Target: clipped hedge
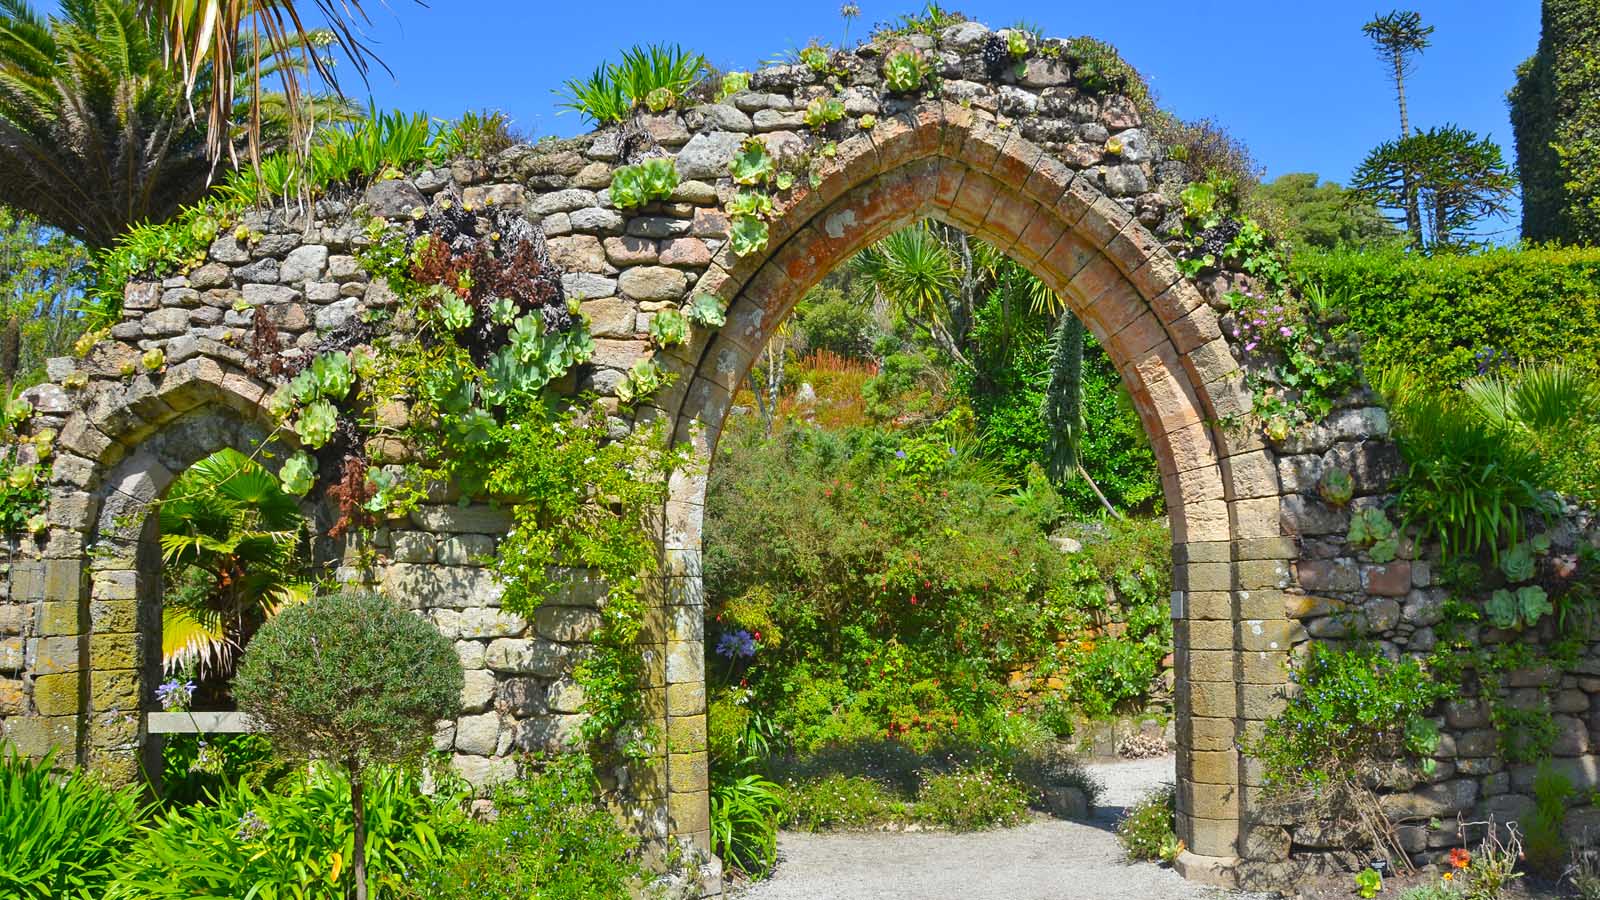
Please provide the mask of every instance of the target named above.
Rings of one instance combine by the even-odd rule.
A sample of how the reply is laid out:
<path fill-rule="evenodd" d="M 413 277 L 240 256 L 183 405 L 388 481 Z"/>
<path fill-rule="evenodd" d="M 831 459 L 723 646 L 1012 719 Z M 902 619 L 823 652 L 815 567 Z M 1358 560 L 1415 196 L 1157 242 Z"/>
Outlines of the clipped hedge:
<path fill-rule="evenodd" d="M 1475 374 L 1492 355 L 1525 363 L 1556 360 L 1600 369 L 1600 247 L 1497 248 L 1473 255 L 1425 257 L 1400 251 L 1305 253 L 1296 257 L 1293 268 L 1304 281 L 1321 285 L 1335 304 L 1349 315 L 1349 326 L 1363 335 L 1363 361 L 1369 374 L 1402 362 L 1430 380 L 1452 385 Z"/>
<path fill-rule="evenodd" d="M 1523 190 L 1523 236 L 1528 240 L 1600 243 L 1600 92 L 1595 89 L 1596 72 L 1600 72 L 1600 0 L 1543 0 L 1541 38 L 1536 54 L 1517 68 L 1517 82 L 1508 96 Z"/>

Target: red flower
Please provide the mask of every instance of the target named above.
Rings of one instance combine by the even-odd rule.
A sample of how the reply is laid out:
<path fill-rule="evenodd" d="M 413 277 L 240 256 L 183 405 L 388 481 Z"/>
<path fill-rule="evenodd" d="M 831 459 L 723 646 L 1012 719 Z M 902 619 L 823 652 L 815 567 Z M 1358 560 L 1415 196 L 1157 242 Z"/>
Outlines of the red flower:
<path fill-rule="evenodd" d="M 1450 852 L 1449 857 L 1450 861 L 1454 868 L 1459 869 L 1465 869 L 1470 865 L 1471 859 L 1471 853 L 1463 848 L 1453 848 Z"/>

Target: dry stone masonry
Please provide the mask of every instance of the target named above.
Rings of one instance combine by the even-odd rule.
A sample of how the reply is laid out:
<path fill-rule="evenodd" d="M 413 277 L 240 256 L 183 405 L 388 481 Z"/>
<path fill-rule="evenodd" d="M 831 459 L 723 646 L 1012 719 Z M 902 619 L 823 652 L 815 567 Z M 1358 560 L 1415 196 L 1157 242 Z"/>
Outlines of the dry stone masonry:
<path fill-rule="evenodd" d="M 1087 85 L 1068 43 L 1033 39 L 1021 64 L 991 64 L 997 33 L 968 22 L 934 35 L 909 34 L 832 55 L 830 76 L 802 64 L 766 67 L 725 100 L 635 118 L 577 139 L 517 147 L 488 160 L 464 160 L 319 201 L 312 212 L 252 211 L 216 239 L 200 265 L 127 287 L 122 321 L 83 359 L 52 360 L 49 383 L 31 389 L 32 432 L 57 429 L 45 532 L 15 542 L 0 601 L 0 730 L 26 755 L 47 753 L 130 780 L 152 743 L 144 724 L 158 678 L 160 585 L 149 506 L 192 461 L 223 447 L 292 449 L 295 435 L 275 431 L 264 403 L 278 382 L 250 353 L 266 322 L 278 331 L 281 362 L 366 340 L 365 322 L 397 302 L 357 261 L 373 216 L 412 228 L 448 207 L 521 215 L 541 229 L 566 299 L 576 303 L 595 339 L 595 354 L 562 387 L 613 395 L 637 361 L 654 357 L 674 381 L 630 410 L 610 400 L 618 434 L 640 421 L 663 421 L 699 462 L 673 478 L 661 538 L 664 577 L 647 639 L 647 709 L 666 740 L 656 755 L 618 776 L 619 796 L 642 835 L 710 847 L 700 549 L 706 473 L 732 394 L 771 334 L 809 286 L 869 243 L 922 217 L 940 218 L 998 246 L 1067 298 L 1122 371 L 1161 465 L 1175 544 L 1176 706 L 1182 872 L 1217 882 L 1287 876 L 1317 863 L 1285 863 L 1291 850 L 1321 850 L 1313 825 L 1259 821 L 1252 798 L 1258 776 L 1236 744 L 1282 707 L 1289 655 L 1304 640 L 1342 636 L 1333 609 L 1357 609 L 1399 649 L 1424 649 L 1441 599 L 1422 549 L 1378 566 L 1343 544 L 1346 512 L 1322 507 L 1313 486 L 1327 466 L 1353 473 L 1364 502 L 1375 502 L 1398 467 L 1382 409 L 1359 397 L 1309 432 L 1272 446 L 1250 422 L 1251 395 L 1220 322 L 1227 309 L 1219 291 L 1182 278 L 1169 247 L 1186 170 L 1157 144 L 1135 99 Z M 440 724 L 435 742 L 476 785 L 510 772 L 514 753 L 569 746 L 584 716 L 571 669 L 597 619 L 599 587 L 550 598 L 531 623 L 499 609 L 500 590 L 482 564 L 508 526 L 507 512 L 438 488 L 408 520 L 387 522 L 369 545 L 323 539 L 317 551 L 348 582 L 373 585 L 427 616 L 455 643 L 468 672 L 461 717 Z M 1394 801 L 1417 816 L 1525 810 L 1528 773 L 1495 761 L 1479 706 L 1466 698 L 1447 709 L 1451 756 L 1433 781 Z M 741 257 L 730 248 L 731 160 L 752 136 L 798 177 L 775 195 L 766 245 Z M 1537 674 L 1559 690 L 1564 758 L 1586 786 L 1600 785 L 1600 705 L 1589 718 L 1600 662 L 1589 672 Z M 727 306 L 727 323 L 662 352 L 648 340 L 651 318 L 702 293 Z M 680 181 L 666 199 L 623 211 L 610 198 L 615 170 L 651 158 L 672 158 Z M 924 55 L 936 76 L 923 89 L 897 94 L 884 83 L 885 59 L 905 49 Z M 843 101 L 843 120 L 807 127 L 807 105 L 828 95 Z M 1405 839 L 1421 853 L 1437 839 L 1413 828 Z M 154 348 L 166 355 L 158 373 L 140 363 Z M 324 530 L 332 511 L 310 509 Z"/>

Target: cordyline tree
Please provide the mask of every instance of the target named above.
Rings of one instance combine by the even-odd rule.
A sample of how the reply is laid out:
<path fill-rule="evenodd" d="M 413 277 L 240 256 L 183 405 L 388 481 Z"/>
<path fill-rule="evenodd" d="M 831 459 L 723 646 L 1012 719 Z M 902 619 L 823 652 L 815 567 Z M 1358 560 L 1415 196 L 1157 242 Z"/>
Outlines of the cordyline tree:
<path fill-rule="evenodd" d="M 1473 227 L 1485 218 L 1506 216 L 1516 184 L 1499 147 L 1487 138 L 1448 124 L 1380 145 L 1369 154 L 1354 175 L 1350 190 L 1357 196 L 1384 209 L 1398 210 L 1395 220 L 1411 225 L 1410 205 L 1414 203 L 1419 213 L 1413 238 L 1419 248 L 1435 251 L 1459 249 L 1469 244 Z"/>
<path fill-rule="evenodd" d="M 289 606 L 263 626 L 246 648 L 233 686 L 239 708 L 262 725 L 276 748 L 342 766 L 350 776 L 354 837 L 352 868 L 357 900 L 368 900 L 365 854 L 364 772 L 374 764 L 414 762 L 430 749 L 436 721 L 456 715 L 465 678 L 451 643 L 425 620 L 374 594 L 331 594 Z"/>

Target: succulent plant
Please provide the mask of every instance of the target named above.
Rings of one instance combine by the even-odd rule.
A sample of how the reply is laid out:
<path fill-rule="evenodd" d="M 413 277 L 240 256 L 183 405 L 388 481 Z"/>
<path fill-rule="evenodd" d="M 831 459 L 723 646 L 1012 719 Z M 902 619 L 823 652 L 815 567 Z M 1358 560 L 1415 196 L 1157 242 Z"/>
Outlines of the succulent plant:
<path fill-rule="evenodd" d="M 733 217 L 729 234 L 731 251 L 737 256 L 746 256 L 760 251 L 766 247 L 769 239 L 769 231 L 767 223 L 753 216 L 746 215 Z"/>
<path fill-rule="evenodd" d="M 653 314 L 649 326 L 649 332 L 651 339 L 658 347 L 665 348 L 685 343 L 689 337 L 689 322 L 681 312 L 671 309 L 665 309 Z"/>
<path fill-rule="evenodd" d="M 337 412 L 334 406 L 326 400 L 318 399 L 308 404 L 302 411 L 293 428 L 305 446 L 315 449 L 321 448 L 331 439 L 337 427 Z"/>
<path fill-rule="evenodd" d="M 319 354 L 308 369 L 316 385 L 317 396 L 337 402 L 343 400 L 348 394 L 354 382 L 354 375 L 349 355 L 341 351 Z"/>
<path fill-rule="evenodd" d="M 448 330 L 452 332 L 463 330 L 473 323 L 473 309 L 458 293 L 446 291 L 437 308 L 437 313 L 441 324 Z"/>
<path fill-rule="evenodd" d="M 697 326 L 708 328 L 720 327 L 726 323 L 725 306 L 721 300 L 713 295 L 705 293 L 696 293 L 691 299 L 684 311 L 686 318 Z"/>
<path fill-rule="evenodd" d="M 1354 484 L 1352 476 L 1346 470 L 1335 468 L 1329 468 L 1318 481 L 1318 493 L 1324 501 L 1335 507 L 1343 507 L 1352 500 L 1354 492 Z"/>
<path fill-rule="evenodd" d="M 931 68 L 927 61 L 915 50 L 905 49 L 891 54 L 884 63 L 884 73 L 887 86 L 893 93 L 909 93 L 921 89 L 931 72 Z"/>
<path fill-rule="evenodd" d="M 613 174 L 610 192 L 611 203 L 619 209 L 627 209 L 641 206 L 653 200 L 664 200 L 670 197 L 679 182 L 674 160 L 670 158 L 653 158 L 636 165 L 619 167 Z"/>
<path fill-rule="evenodd" d="M 810 128 L 820 128 L 842 119 L 846 111 L 843 103 L 835 97 L 816 97 L 809 102 L 803 114 L 803 120 Z"/>
<path fill-rule="evenodd" d="M 623 406 L 630 406 L 670 384 L 671 376 L 663 371 L 655 361 L 647 358 L 639 360 L 633 365 L 615 389 L 616 397 Z"/>
<path fill-rule="evenodd" d="M 301 451 L 289 457 L 285 462 L 279 474 L 279 479 L 285 492 L 294 496 L 305 496 L 311 489 L 315 482 L 315 464 L 305 452 Z"/>
<path fill-rule="evenodd" d="M 828 70 L 830 63 L 830 53 L 826 48 L 813 44 L 801 50 L 799 54 L 801 62 L 814 72 L 821 74 Z"/>
<path fill-rule="evenodd" d="M 752 185 L 763 184 L 772 177 L 775 171 L 775 162 L 761 139 L 752 137 L 744 142 L 729 164 L 729 170 L 735 182 L 742 185 Z"/>
<path fill-rule="evenodd" d="M 660 113 L 674 106 L 677 98 L 671 89 L 664 87 L 658 87 L 648 92 L 644 99 L 645 106 L 653 113 Z"/>
<path fill-rule="evenodd" d="M 732 71 L 724 74 L 716 96 L 717 102 L 722 102 L 733 95 L 748 89 L 750 81 L 750 73 L 741 71 Z"/>

